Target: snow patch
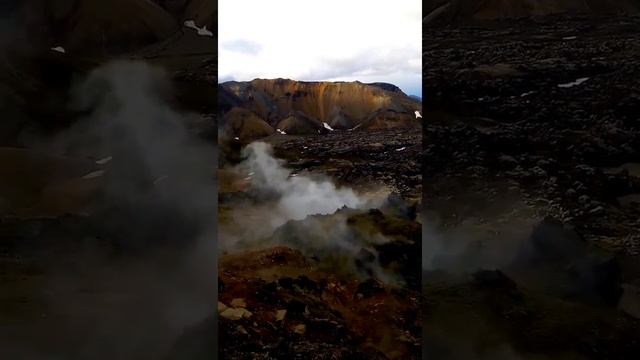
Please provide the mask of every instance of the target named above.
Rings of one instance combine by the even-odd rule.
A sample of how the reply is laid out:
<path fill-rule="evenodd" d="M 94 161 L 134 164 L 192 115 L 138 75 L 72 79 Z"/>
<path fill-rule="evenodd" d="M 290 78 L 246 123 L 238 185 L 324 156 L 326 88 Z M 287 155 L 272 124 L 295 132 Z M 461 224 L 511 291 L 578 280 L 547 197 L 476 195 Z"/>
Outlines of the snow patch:
<path fill-rule="evenodd" d="M 590 79 L 587 77 L 583 77 L 585 78 L 579 78 L 572 82 L 567 83 L 558 85 L 559 88 L 569 88 L 580 85 Z"/>
<path fill-rule="evenodd" d="M 415 111 L 415 113 L 416 119 L 421 118 L 422 118 L 422 117 L 419 111 Z"/>
<path fill-rule="evenodd" d="M 82 177 L 82 179 L 91 179 L 100 177 L 104 175 L 106 171 L 102 170 L 98 170 L 87 174 Z"/>
<path fill-rule="evenodd" d="M 96 161 L 96 164 L 101 165 L 107 164 L 108 163 L 112 160 L 112 156 L 109 156 L 102 159 Z"/>
<path fill-rule="evenodd" d="M 190 28 L 191 28 L 197 31 L 199 28 L 196 24 L 194 20 L 187 20 L 185 21 L 184 22 L 184 26 Z"/>
<path fill-rule="evenodd" d="M 563 37 L 562 40 L 574 40 L 578 37 L 576 36 L 566 36 L 568 37 Z"/>
<path fill-rule="evenodd" d="M 206 25 L 197 31 L 198 35 L 204 36 L 208 36 L 213 37 L 213 33 L 207 29 Z"/>
<path fill-rule="evenodd" d="M 55 46 L 57 47 L 52 47 L 51 50 L 54 51 L 64 54 L 66 53 L 66 50 L 61 46 Z"/>
<path fill-rule="evenodd" d="M 184 22 L 184 26 L 188 28 L 190 28 L 196 31 L 198 35 L 202 36 L 206 36 L 213 37 L 213 33 L 209 30 L 208 30 L 206 25 L 201 28 L 197 26 L 194 20 L 187 20 L 185 21 Z"/>
<path fill-rule="evenodd" d="M 522 97 L 526 97 L 535 93 L 535 91 L 530 91 L 528 92 L 523 93 L 519 96 Z"/>
<path fill-rule="evenodd" d="M 283 135 L 286 135 L 286 131 L 285 133 L 284 131 L 280 129 L 276 129 L 277 132 Z"/>
<path fill-rule="evenodd" d="M 402 151 L 406 149 L 406 148 L 407 147 L 402 147 L 395 150 L 399 152 L 400 151 Z"/>
<path fill-rule="evenodd" d="M 323 122 L 323 125 L 325 129 L 332 131 L 334 131 L 334 129 L 329 125 L 325 122 Z"/>

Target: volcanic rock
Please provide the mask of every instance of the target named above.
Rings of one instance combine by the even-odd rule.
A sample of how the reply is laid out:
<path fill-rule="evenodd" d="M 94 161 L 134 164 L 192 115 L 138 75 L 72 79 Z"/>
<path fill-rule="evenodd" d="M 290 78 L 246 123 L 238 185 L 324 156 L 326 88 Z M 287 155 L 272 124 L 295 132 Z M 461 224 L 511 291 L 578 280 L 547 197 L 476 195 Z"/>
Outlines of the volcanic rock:
<path fill-rule="evenodd" d="M 296 325 L 293 329 L 294 332 L 298 334 L 303 335 L 306 331 L 306 326 L 303 324 L 298 324 L 300 325 Z"/>
<path fill-rule="evenodd" d="M 230 303 L 231 306 L 235 308 L 242 308 L 246 307 L 246 303 L 244 299 L 240 298 L 235 298 L 237 299 L 233 299 Z"/>
<path fill-rule="evenodd" d="M 228 308 L 222 312 L 221 311 L 220 316 L 226 319 L 233 320 L 239 320 L 245 318 L 250 318 L 253 314 L 247 310 L 243 308 Z"/>
<path fill-rule="evenodd" d="M 420 293 L 413 291 L 398 292 L 385 283 L 341 279 L 340 272 L 333 268 L 317 268 L 318 261 L 309 259 L 301 262 L 301 253 L 284 247 L 222 255 L 220 273 L 226 285 L 219 297 L 227 303 L 233 298 L 243 297 L 257 309 L 251 319 L 229 320 L 220 315 L 219 322 L 221 358 L 290 358 L 303 357 L 307 359 L 386 359 L 396 354 L 402 358 L 417 358 L 418 349 L 412 345 L 391 343 L 381 340 L 387 337 L 394 339 L 408 333 L 410 337 L 420 338 L 419 317 L 413 316 L 401 321 L 408 314 L 417 314 Z M 360 299 L 357 307 L 344 306 L 352 302 L 359 285 L 361 293 L 375 292 L 377 296 Z M 266 261 L 277 254 L 283 254 L 278 262 Z M 248 334 L 237 331 L 241 324 Z M 286 276 L 292 272 L 298 273 L 297 277 Z M 267 279 L 259 279 L 266 275 Z"/>
<path fill-rule="evenodd" d="M 359 296 L 365 299 L 369 298 L 379 293 L 384 293 L 385 289 L 380 282 L 374 279 L 368 279 L 358 285 L 356 291 L 354 295 Z"/>
<path fill-rule="evenodd" d="M 276 313 L 276 321 L 283 321 L 285 318 L 287 312 L 288 311 L 283 309 L 281 310 L 277 310 Z"/>
<path fill-rule="evenodd" d="M 223 303 L 219 301 L 218 302 L 218 313 L 224 312 L 227 308 L 228 310 L 228 306 L 227 306 Z"/>
<path fill-rule="evenodd" d="M 498 342 L 511 344 L 518 353 L 507 357 L 554 357 L 560 353 L 579 358 L 636 358 L 640 353 L 638 320 L 623 313 L 629 299 L 617 301 L 623 288 L 623 298 L 632 294 L 622 282 L 638 285 L 637 231 L 639 214 L 637 205 L 619 202 L 617 198 L 638 192 L 632 164 L 637 162 L 640 134 L 637 118 L 635 79 L 640 72 L 637 60 L 640 22 L 636 16 L 597 17 L 567 14 L 528 19 L 505 19 L 481 24 L 469 20 L 464 11 L 474 13 L 477 9 L 469 6 L 441 25 L 425 26 L 425 100 L 430 111 L 425 112 L 423 166 L 427 212 L 435 214 L 446 234 L 457 235 L 472 247 L 476 240 L 501 263 L 509 243 L 523 244 L 511 266 L 501 268 L 494 259 L 486 268 L 498 268 L 515 283 L 522 297 L 501 296 L 501 287 L 479 286 L 476 281 L 462 287 L 450 278 L 424 284 L 429 314 L 426 319 L 427 343 L 442 344 L 451 341 L 453 352 L 432 353 L 432 359 L 457 354 L 455 348 L 485 348 L 476 342 L 479 334 L 490 334 L 493 343 L 496 329 L 509 322 Z M 494 315 L 470 325 L 470 320 L 489 309 Z M 529 235 L 530 224 L 545 216 L 552 216 L 534 229 Z M 479 329 L 463 340 L 467 328 Z M 457 22 L 475 26 L 452 26 L 450 21 Z M 459 358 L 473 358 L 476 354 L 462 354 Z M 479 8 L 492 2 L 477 1 Z M 502 2 L 505 8 L 519 2 Z M 636 110 L 636 115 L 629 114 L 629 107 Z M 490 359 L 501 355 L 485 354 Z M 576 85 L 578 79 L 590 78 Z M 620 173 L 626 167 L 630 174 Z M 608 2 L 615 6 L 624 2 Z M 573 83 L 571 87 L 557 86 Z"/>

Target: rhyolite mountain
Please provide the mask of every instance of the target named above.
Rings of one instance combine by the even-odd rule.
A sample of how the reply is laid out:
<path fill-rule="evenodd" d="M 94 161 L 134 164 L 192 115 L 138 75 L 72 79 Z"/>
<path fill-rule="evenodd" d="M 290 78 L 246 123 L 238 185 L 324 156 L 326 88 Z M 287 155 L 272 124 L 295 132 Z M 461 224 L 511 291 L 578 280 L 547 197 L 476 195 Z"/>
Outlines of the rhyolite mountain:
<path fill-rule="evenodd" d="M 265 134 L 265 124 L 279 132 L 291 135 L 298 134 L 323 134 L 333 130 L 411 128 L 420 125 L 420 121 L 416 118 L 415 111 L 421 111 L 421 102 L 407 95 L 394 85 L 385 83 L 337 82 L 310 82 L 285 79 L 256 79 L 248 82 L 229 81 L 219 85 L 219 107 L 222 131 L 220 136 L 250 141 L 256 139 L 257 134 Z M 247 138 L 247 134 L 255 135 Z"/>
<path fill-rule="evenodd" d="M 425 25 L 444 23 L 471 23 L 481 21 L 505 19 L 523 18 L 556 14 L 562 14 L 603 15 L 619 13 L 627 13 L 634 14 L 640 12 L 640 1 L 636 0 L 428 0 L 423 3 L 426 15 L 424 21 Z"/>

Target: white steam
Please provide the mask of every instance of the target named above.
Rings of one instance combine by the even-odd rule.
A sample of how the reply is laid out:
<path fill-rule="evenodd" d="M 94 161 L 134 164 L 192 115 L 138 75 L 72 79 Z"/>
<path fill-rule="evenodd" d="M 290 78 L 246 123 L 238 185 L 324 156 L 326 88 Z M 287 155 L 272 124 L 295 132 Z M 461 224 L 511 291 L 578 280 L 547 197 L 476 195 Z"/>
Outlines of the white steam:
<path fill-rule="evenodd" d="M 301 220 L 310 215 L 317 215 L 331 214 L 345 206 L 349 208 L 357 209 L 367 205 L 367 201 L 356 194 L 351 188 L 339 188 L 329 180 L 318 180 L 302 175 L 292 177 L 292 171 L 282 166 L 281 161 L 273 157 L 270 145 L 260 142 L 256 142 L 247 146 L 245 150 L 249 156 L 244 165 L 254 174 L 251 179 L 252 185 L 255 188 L 275 193 L 280 198 L 275 205 L 274 213 L 279 214 L 272 222 L 273 227 L 279 226 L 290 220 Z"/>
<path fill-rule="evenodd" d="M 305 174 L 293 174 L 291 170 L 284 167 L 282 161 L 273 156 L 271 145 L 261 142 L 253 142 L 244 149 L 245 160 L 236 170 L 248 175 L 250 186 L 249 191 L 257 201 L 236 203 L 228 215 L 229 223 L 221 225 L 220 246 L 224 251 L 259 249 L 280 245 L 297 249 L 307 256 L 319 261 L 318 266 L 333 274 L 337 272 L 375 278 L 387 283 L 401 284 L 404 280 L 394 272 L 381 266 L 376 247 L 392 240 L 382 234 L 375 224 L 365 222 L 353 226 L 348 222 L 353 216 L 360 215 L 367 220 L 367 209 L 380 208 L 387 197 L 371 196 L 366 193 L 360 194 L 350 188 L 338 186 L 328 178 L 317 177 Z"/>

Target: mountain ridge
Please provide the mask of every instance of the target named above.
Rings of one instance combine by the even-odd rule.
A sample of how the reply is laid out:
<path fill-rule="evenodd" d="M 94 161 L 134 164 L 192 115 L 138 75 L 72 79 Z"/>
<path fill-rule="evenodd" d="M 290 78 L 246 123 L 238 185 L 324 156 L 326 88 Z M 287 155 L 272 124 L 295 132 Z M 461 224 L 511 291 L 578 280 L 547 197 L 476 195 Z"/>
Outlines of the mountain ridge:
<path fill-rule="evenodd" d="M 412 127 L 420 124 L 415 115 L 415 111 L 421 111 L 421 102 L 407 95 L 394 85 L 385 83 L 374 83 L 368 84 L 357 81 L 348 82 L 344 81 L 333 82 L 327 81 L 299 81 L 288 79 L 279 78 L 275 79 L 256 79 L 249 81 L 228 81 L 219 84 L 219 108 L 221 112 L 222 126 L 228 129 L 237 129 L 241 120 L 227 115 L 230 109 L 242 108 L 250 111 L 275 129 L 287 128 L 294 129 L 296 134 L 322 134 L 332 130 L 344 130 L 389 127 L 395 128 Z M 236 130 L 227 135 L 241 138 L 240 133 L 253 132 Z"/>

